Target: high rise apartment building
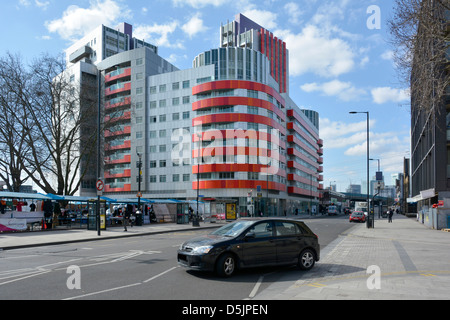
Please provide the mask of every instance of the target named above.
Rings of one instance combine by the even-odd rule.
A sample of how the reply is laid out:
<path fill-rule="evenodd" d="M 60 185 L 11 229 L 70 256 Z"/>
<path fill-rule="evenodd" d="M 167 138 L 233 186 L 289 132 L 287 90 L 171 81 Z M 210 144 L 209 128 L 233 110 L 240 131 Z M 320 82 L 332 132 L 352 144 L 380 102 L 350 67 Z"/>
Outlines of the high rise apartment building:
<path fill-rule="evenodd" d="M 116 29 L 101 26 L 67 50 L 68 64 L 77 79 L 84 73 L 94 76 L 100 75 L 102 103 L 105 127 L 102 145 L 103 171 L 106 195 L 118 198 L 136 197 L 139 183 L 138 160 L 142 161 L 141 193 L 144 198 L 196 199 L 198 192 L 205 201 L 227 200 L 236 202 L 237 211 L 242 214 L 261 212 L 267 215 L 281 215 L 298 211 L 316 210 L 322 184 L 323 142 L 319 137 L 318 114 L 310 110 L 301 110 L 289 96 L 289 82 L 288 51 L 285 43 L 270 32 L 239 13 L 234 21 L 220 27 L 220 47 L 199 54 L 193 60 L 192 69 L 180 70 L 158 55 L 157 47 L 132 37 L 132 27 L 124 23 Z M 82 194 L 93 192 L 91 174 L 82 184 Z"/>

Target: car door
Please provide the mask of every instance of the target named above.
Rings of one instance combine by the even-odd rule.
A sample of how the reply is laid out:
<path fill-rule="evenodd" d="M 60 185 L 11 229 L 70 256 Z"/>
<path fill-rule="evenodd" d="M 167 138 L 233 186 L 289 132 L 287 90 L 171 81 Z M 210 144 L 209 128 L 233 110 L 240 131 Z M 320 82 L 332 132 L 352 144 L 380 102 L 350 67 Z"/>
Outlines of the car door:
<path fill-rule="evenodd" d="M 244 266 L 257 266 L 275 264 L 276 262 L 276 245 L 273 239 L 273 221 L 263 221 L 257 223 L 247 231 L 242 244 L 242 255 L 241 260 Z"/>
<path fill-rule="evenodd" d="M 275 240 L 277 255 L 277 263 L 283 264 L 284 263 L 290 263 L 295 262 L 299 255 L 305 245 L 305 240 L 302 234 L 301 230 L 296 223 L 287 221 L 275 221 Z"/>

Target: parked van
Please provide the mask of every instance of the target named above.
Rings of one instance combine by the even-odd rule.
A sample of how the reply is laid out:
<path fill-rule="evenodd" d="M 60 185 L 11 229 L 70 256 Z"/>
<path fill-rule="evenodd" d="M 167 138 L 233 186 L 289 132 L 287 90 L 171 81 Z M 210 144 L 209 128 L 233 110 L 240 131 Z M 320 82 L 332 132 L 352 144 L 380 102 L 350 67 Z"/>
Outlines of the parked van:
<path fill-rule="evenodd" d="M 335 206 L 329 206 L 328 209 L 328 215 L 337 215 L 337 207 Z"/>

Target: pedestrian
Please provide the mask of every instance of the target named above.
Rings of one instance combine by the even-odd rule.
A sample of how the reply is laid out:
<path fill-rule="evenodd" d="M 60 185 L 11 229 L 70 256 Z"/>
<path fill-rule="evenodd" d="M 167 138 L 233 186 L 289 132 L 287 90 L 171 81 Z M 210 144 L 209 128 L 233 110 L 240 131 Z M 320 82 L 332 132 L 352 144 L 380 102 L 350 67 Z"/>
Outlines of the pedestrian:
<path fill-rule="evenodd" d="M 127 231 L 127 227 L 129 223 L 130 215 L 131 217 L 132 207 L 129 205 L 127 205 L 126 209 L 123 215 L 123 219 L 124 231 Z"/>
<path fill-rule="evenodd" d="M 394 212 L 393 209 L 391 209 L 389 210 L 388 219 L 388 223 L 392 223 L 392 219 L 393 213 Z"/>

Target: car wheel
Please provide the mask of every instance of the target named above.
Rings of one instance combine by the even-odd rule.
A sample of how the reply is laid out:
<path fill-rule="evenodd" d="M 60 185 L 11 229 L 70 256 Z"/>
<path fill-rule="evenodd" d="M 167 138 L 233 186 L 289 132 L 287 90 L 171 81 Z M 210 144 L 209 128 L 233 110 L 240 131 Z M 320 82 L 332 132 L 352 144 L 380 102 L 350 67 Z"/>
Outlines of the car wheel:
<path fill-rule="evenodd" d="M 314 252 L 310 249 L 304 249 L 306 250 L 302 251 L 299 257 L 299 260 L 298 265 L 300 269 L 305 270 L 309 270 L 314 266 L 315 262 L 315 257 Z"/>
<path fill-rule="evenodd" d="M 219 258 L 216 265 L 216 271 L 219 276 L 224 277 L 230 277 L 234 272 L 236 268 L 236 262 L 235 257 L 231 254 L 227 253 L 219 257 Z"/>

